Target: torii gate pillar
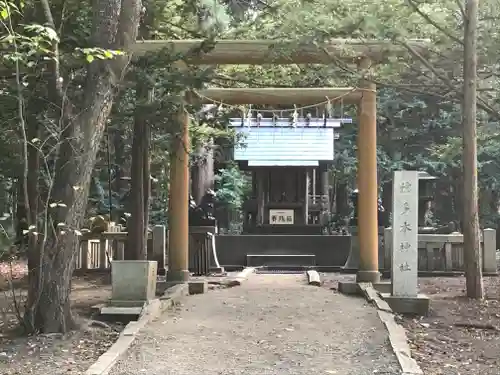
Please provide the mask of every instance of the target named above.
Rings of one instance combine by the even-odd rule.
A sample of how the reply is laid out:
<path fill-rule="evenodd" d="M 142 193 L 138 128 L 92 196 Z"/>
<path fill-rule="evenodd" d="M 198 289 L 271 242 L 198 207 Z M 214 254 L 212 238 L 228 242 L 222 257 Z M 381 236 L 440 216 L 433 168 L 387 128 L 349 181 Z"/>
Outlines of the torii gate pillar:
<path fill-rule="evenodd" d="M 359 85 L 363 90 L 358 109 L 359 124 L 358 129 L 358 172 L 357 181 L 359 193 L 358 200 L 358 233 L 359 239 L 360 261 L 356 279 L 357 282 L 370 282 L 375 283 L 380 281 L 380 275 L 378 267 L 378 219 L 377 215 L 378 197 L 377 166 L 376 107 L 376 85 L 363 78 Z M 366 75 L 371 65 L 370 59 L 364 58 L 360 61 L 359 68 Z"/>
<path fill-rule="evenodd" d="M 179 131 L 173 139 L 170 164 L 169 219 L 168 252 L 168 259 L 167 282 L 174 284 L 187 282 L 189 278 L 188 263 L 189 210 L 189 115 L 182 106 L 179 114 L 177 128 Z"/>

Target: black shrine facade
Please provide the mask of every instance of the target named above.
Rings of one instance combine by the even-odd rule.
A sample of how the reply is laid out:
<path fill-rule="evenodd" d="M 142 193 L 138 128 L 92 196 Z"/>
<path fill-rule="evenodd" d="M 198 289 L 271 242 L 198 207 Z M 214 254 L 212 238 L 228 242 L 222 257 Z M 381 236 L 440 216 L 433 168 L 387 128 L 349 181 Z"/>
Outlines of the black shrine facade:
<path fill-rule="evenodd" d="M 330 209 L 328 171 L 334 160 L 334 140 L 339 137 L 335 131 L 342 123 L 352 121 L 347 119 L 296 119 L 293 123 L 289 118 L 283 119 L 254 119 L 250 120 L 232 119 L 231 124 L 242 140 L 234 149 L 234 159 L 242 170 L 246 170 L 252 173 L 252 195 L 243 205 L 244 217 L 243 234 L 294 234 L 298 235 L 321 234 L 328 223 Z"/>

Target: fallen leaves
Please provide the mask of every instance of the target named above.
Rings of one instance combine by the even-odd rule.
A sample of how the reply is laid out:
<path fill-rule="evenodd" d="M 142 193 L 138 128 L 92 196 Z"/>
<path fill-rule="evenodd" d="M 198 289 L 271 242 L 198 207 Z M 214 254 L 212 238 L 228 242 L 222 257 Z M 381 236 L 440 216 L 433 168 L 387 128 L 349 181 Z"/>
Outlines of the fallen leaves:
<path fill-rule="evenodd" d="M 0 370 L 0 374 L 5 375 L 50 374 L 82 375 L 90 365 L 114 343 L 123 329 L 123 324 L 106 323 L 95 320 L 82 319 L 81 329 L 66 335 L 56 334 L 45 334 L 28 337 L 16 337 L 6 330 L 15 325 L 17 321 L 8 305 L 12 303 L 10 291 L 0 293 L 0 310 L 6 311 L 5 316 L 7 320 L 0 316 Z M 73 286 L 72 301 L 75 305 L 75 311 L 84 317 L 91 317 L 91 307 L 108 299 L 110 295 L 110 287 L 102 283 L 102 276 L 89 274 L 84 277 L 73 279 Z M 26 274 L 26 266 L 21 262 L 14 266 L 16 278 L 23 278 Z M 0 269 L 0 276 L 6 272 L 10 274 L 11 266 L 2 263 Z"/>
<path fill-rule="evenodd" d="M 408 332 L 412 354 L 419 363 L 426 374 L 453 375 L 498 375 L 498 369 L 500 365 L 500 332 L 498 328 L 500 324 L 500 279 L 496 277 L 485 278 L 486 293 L 489 298 L 484 301 L 470 300 L 464 297 L 464 281 L 463 277 L 449 278 L 440 277 L 420 279 L 420 292 L 431 296 L 431 312 L 429 316 L 421 318 L 403 318 L 403 323 Z"/>

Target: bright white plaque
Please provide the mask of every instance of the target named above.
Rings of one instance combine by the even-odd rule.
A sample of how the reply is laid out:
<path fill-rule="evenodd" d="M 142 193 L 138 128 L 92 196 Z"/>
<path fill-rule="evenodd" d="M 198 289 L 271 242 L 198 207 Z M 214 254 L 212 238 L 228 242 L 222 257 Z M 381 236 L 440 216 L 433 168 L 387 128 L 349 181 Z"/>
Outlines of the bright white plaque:
<path fill-rule="evenodd" d="M 292 209 L 269 209 L 269 223 L 271 224 L 288 225 L 293 225 L 294 223 L 294 210 Z"/>

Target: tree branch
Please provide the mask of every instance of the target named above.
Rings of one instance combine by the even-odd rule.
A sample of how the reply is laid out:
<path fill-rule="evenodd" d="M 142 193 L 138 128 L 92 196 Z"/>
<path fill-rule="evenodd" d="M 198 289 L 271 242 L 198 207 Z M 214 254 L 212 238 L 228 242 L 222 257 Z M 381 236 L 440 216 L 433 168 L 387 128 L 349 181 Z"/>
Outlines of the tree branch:
<path fill-rule="evenodd" d="M 418 6 L 414 1 L 415 0 L 407 0 L 412 9 L 431 25 L 440 31 L 452 40 L 462 45 L 464 44 L 462 40 L 453 35 L 447 30 L 443 27 L 438 24 L 428 15 L 420 10 Z"/>
<path fill-rule="evenodd" d="M 438 72 L 436 68 L 426 59 L 412 47 L 406 42 L 402 41 L 401 43 L 410 53 L 413 56 L 432 72 L 434 73 L 437 78 L 438 78 L 449 87 L 449 88 L 457 93 L 456 97 L 462 98 L 463 94 L 458 91 L 452 81 L 442 74 Z M 487 103 L 487 101 L 478 95 L 477 99 L 478 101 L 478 107 L 485 111 L 490 115 L 497 119 L 500 119 L 500 112 L 496 110 Z"/>
<path fill-rule="evenodd" d="M 54 56 L 50 63 L 52 78 L 50 83 L 52 88 L 52 101 L 55 103 L 61 103 L 64 95 L 63 90 L 63 79 L 61 79 L 60 70 L 59 48 L 57 41 L 52 41 L 52 52 Z M 55 24 L 50 7 L 49 0 L 40 0 L 41 5 L 47 26 L 51 28 L 57 33 Z"/>

